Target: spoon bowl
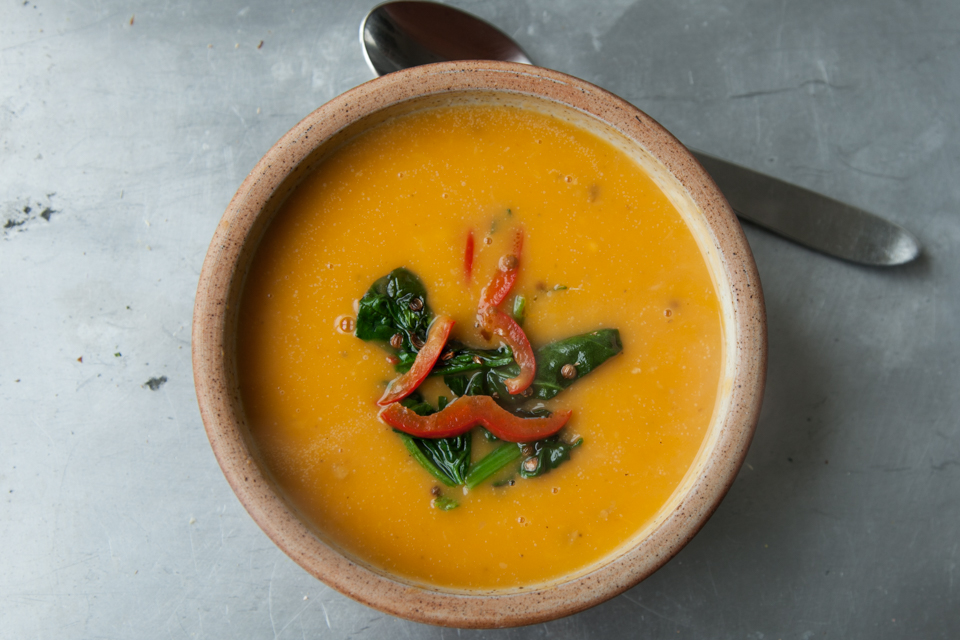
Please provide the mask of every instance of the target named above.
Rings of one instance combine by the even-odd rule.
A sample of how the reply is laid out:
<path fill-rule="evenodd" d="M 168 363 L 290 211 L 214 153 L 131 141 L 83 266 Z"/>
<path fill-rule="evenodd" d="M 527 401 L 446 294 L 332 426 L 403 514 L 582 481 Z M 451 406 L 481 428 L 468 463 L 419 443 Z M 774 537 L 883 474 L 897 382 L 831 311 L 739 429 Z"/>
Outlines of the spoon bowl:
<path fill-rule="evenodd" d="M 532 64 L 528 56 L 516 42 L 491 24 L 457 9 L 431 2 L 414 1 L 387 2 L 375 7 L 361 24 L 360 36 L 367 63 L 378 76 L 414 66 L 446 61 L 469 60 L 494 60 Z"/>

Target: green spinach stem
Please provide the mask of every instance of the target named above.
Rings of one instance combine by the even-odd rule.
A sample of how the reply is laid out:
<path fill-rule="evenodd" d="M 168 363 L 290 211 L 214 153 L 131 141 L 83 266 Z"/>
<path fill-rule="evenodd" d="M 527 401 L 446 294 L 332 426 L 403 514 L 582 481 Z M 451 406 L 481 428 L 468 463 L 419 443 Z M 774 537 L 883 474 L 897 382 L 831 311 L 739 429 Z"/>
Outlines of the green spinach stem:
<path fill-rule="evenodd" d="M 464 484 L 469 490 L 474 488 L 513 461 L 519 458 L 521 454 L 521 448 L 516 443 L 504 443 L 476 463 L 467 474 Z"/>

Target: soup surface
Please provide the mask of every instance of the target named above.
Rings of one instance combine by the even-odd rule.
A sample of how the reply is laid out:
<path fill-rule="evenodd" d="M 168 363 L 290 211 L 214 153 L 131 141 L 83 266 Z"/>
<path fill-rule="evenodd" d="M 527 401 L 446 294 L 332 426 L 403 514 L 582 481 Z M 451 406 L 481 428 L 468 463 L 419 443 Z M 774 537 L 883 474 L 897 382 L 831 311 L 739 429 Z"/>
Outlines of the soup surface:
<path fill-rule="evenodd" d="M 577 574 L 614 553 L 652 521 L 683 480 L 701 446 L 717 405 L 723 356 L 721 311 L 712 278 L 696 240 L 671 202 L 635 161 L 606 141 L 555 116 L 510 106 L 461 105 L 428 109 L 389 120 L 354 139 L 321 164 L 291 195 L 265 233 L 248 275 L 239 315 L 238 366 L 244 407 L 256 447 L 287 498 L 322 537 L 367 566 L 411 582 L 464 591 L 527 588 Z M 566 463 L 540 477 L 441 490 L 460 506 L 446 511 L 436 508 L 437 481 L 410 456 L 397 434 L 379 420 L 377 401 L 396 372 L 382 347 L 338 330 L 344 316 L 355 317 L 355 303 L 376 279 L 401 266 L 421 277 L 433 312 L 454 317 L 453 338 L 472 345 L 497 347 L 482 340 L 475 325 L 478 298 L 520 228 L 525 236 L 519 278 L 512 292 L 527 298 L 524 329 L 534 348 L 554 340 L 603 328 L 619 328 L 624 350 L 546 404 L 552 410 L 571 409 L 574 414 L 560 435 L 567 441 L 584 438 Z M 440 378 L 430 378 L 423 389 L 428 401 L 451 395 Z M 473 276 L 468 282 L 464 267 L 465 239 L 475 236 Z M 493 446 L 474 433 L 474 461 Z"/>

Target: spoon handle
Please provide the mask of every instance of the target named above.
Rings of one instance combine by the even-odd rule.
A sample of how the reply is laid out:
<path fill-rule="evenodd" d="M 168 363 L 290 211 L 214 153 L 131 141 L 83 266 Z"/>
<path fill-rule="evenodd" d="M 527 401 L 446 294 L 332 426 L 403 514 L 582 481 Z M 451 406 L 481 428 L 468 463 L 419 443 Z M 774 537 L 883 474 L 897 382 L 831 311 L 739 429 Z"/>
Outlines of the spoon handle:
<path fill-rule="evenodd" d="M 920 254 L 919 241 L 903 227 L 861 209 L 699 151 L 690 150 L 713 178 L 739 217 L 802 245 L 828 255 L 856 263 L 874 266 L 894 266 L 911 261 Z"/>

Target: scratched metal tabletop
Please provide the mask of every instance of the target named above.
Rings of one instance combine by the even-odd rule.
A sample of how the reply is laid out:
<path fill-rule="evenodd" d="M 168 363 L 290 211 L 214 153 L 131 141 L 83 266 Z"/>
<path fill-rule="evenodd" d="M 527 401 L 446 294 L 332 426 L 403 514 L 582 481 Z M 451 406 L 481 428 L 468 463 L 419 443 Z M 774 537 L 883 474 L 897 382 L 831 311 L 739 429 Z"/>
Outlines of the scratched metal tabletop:
<path fill-rule="evenodd" d="M 643 108 L 688 144 L 877 212 L 913 230 L 925 247 L 920 261 L 893 270 L 862 268 L 814 254 L 755 228 L 745 229 L 760 269 L 768 307 L 770 363 L 764 410 L 746 464 L 728 496 L 700 534 L 658 573 L 621 596 L 586 612 L 536 627 L 488 632 L 445 630 L 399 620 L 355 603 L 312 578 L 275 547 L 240 507 L 216 464 L 199 419 L 190 364 L 191 313 L 200 265 L 219 218 L 243 177 L 281 134 L 326 100 L 371 78 L 358 45 L 358 24 L 371 4 L 356 0 L 254 0 L 131 2 L 116 0 L 2 0 L 0 15 L 0 638 L 603 638 L 957 638 L 960 632 L 960 25 L 957 0 L 656 1 L 652 0 L 455 1 L 513 35 L 539 63 L 597 83 Z"/>

